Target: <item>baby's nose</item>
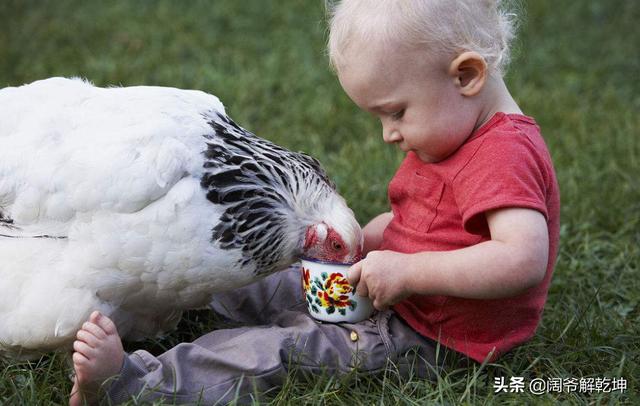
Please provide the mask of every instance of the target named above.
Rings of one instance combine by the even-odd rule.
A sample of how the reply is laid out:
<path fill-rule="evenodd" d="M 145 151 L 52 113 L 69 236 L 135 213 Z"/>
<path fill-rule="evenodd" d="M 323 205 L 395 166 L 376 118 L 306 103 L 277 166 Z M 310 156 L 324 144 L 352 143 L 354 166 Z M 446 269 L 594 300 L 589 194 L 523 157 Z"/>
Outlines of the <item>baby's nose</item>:
<path fill-rule="evenodd" d="M 395 130 L 387 130 L 383 128 L 383 138 L 384 142 L 389 143 L 396 143 L 401 141 L 402 137 L 399 131 Z"/>

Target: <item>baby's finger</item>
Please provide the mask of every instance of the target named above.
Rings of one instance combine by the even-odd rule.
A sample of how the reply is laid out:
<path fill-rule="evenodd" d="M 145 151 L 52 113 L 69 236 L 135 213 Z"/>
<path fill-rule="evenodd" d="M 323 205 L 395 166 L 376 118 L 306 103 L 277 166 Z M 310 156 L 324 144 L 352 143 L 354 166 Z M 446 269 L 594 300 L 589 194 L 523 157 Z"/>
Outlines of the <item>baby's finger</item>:
<path fill-rule="evenodd" d="M 350 284 L 354 287 L 358 285 L 360 278 L 362 267 L 362 261 L 359 262 L 351 266 L 347 272 L 347 278 Z"/>
<path fill-rule="evenodd" d="M 367 285 L 365 280 L 361 280 L 358 284 L 356 288 L 356 294 L 363 297 L 368 297 L 369 295 L 369 289 Z"/>
<path fill-rule="evenodd" d="M 373 305 L 376 310 L 380 311 L 384 311 L 388 309 L 389 307 L 389 306 L 385 304 L 382 300 L 378 299 L 376 299 L 373 301 Z"/>

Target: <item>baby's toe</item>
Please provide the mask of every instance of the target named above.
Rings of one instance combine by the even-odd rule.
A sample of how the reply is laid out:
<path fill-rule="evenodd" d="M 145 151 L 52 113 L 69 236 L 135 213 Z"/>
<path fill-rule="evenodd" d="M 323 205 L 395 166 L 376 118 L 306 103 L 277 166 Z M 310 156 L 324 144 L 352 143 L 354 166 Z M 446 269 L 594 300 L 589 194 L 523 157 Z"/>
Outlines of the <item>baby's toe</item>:
<path fill-rule="evenodd" d="M 80 353 L 75 352 L 72 357 L 74 372 L 74 383 L 83 382 L 86 380 L 87 371 L 90 367 L 90 360 L 86 357 Z"/>
<path fill-rule="evenodd" d="M 82 356 L 88 361 L 91 357 L 94 351 L 94 349 L 84 342 L 79 340 L 75 340 L 73 344 L 73 348 L 75 352 L 74 355 L 78 354 Z"/>
<path fill-rule="evenodd" d="M 72 356 L 72 360 L 75 366 L 76 365 L 80 366 L 82 365 L 86 365 L 89 361 L 87 357 L 82 354 L 78 352 L 74 352 Z"/>
<path fill-rule="evenodd" d="M 96 324 L 98 324 L 98 321 L 101 316 L 101 313 L 98 311 L 96 310 L 91 313 L 89 318 L 89 322 Z"/>
<path fill-rule="evenodd" d="M 101 340 L 106 339 L 107 335 L 101 327 L 94 323 L 89 321 L 85 322 L 85 324 L 84 322 L 80 331 L 84 331 L 91 334 L 92 335 L 98 339 Z"/>
<path fill-rule="evenodd" d="M 100 343 L 101 339 L 94 334 L 88 330 L 83 328 L 84 329 L 79 330 L 76 335 L 77 341 L 85 342 L 87 344 L 92 348 L 96 348 Z M 100 330 L 97 326 L 93 325 Z M 89 322 L 85 324 L 90 324 Z"/>
<path fill-rule="evenodd" d="M 94 312 L 91 316 L 90 320 L 94 323 L 98 325 L 106 334 L 111 335 L 118 335 L 117 329 L 115 323 L 111 319 L 104 315 L 98 312 Z M 95 318 L 92 317 L 96 314 Z"/>

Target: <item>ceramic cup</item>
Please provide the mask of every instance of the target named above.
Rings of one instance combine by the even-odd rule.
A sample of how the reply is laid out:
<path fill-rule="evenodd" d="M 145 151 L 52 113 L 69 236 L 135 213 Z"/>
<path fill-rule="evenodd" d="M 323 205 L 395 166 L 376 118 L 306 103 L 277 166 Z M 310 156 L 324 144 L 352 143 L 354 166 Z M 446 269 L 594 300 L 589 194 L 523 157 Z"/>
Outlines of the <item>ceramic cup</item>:
<path fill-rule="evenodd" d="M 301 268 L 303 289 L 309 312 L 315 319 L 334 323 L 343 322 L 355 323 L 366 319 L 371 316 L 374 310 L 371 300 L 367 297 L 363 297 L 355 293 L 355 288 L 348 283 L 347 272 L 351 264 L 333 263 L 306 258 L 301 258 Z"/>

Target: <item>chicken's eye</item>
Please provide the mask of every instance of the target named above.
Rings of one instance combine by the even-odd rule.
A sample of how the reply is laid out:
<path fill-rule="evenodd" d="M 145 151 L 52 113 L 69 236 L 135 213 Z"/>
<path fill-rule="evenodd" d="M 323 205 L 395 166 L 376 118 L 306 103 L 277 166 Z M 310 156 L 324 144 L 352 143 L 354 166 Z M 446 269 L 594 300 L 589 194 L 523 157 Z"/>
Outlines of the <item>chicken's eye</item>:
<path fill-rule="evenodd" d="M 340 243 L 336 241 L 332 241 L 332 248 L 336 251 L 341 251 L 343 247 Z"/>

